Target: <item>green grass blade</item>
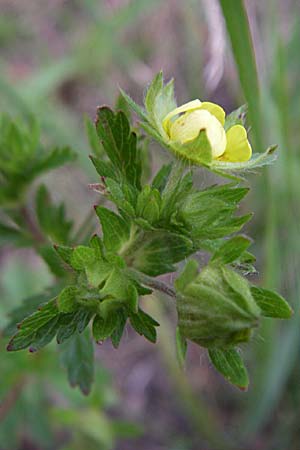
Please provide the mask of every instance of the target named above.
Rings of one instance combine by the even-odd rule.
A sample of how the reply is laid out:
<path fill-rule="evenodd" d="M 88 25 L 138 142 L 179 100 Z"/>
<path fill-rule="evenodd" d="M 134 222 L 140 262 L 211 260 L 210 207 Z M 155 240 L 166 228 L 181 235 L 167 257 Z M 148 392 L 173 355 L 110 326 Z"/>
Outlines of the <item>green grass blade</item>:
<path fill-rule="evenodd" d="M 229 35 L 241 85 L 248 105 L 249 117 L 253 132 L 253 136 L 257 152 L 263 150 L 263 142 L 261 126 L 261 122 L 259 86 L 255 57 L 248 20 L 244 5 L 242 0 L 220 0 L 227 29 Z"/>

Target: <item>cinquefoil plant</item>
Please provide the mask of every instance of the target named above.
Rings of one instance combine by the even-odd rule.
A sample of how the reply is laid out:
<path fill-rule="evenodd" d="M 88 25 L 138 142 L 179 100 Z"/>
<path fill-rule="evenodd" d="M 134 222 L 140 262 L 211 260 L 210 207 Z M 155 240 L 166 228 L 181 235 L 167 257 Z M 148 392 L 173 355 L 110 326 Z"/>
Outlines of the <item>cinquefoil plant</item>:
<path fill-rule="evenodd" d="M 248 192 L 248 188 L 241 186 L 241 174 L 274 160 L 273 147 L 264 153 L 253 154 L 245 126 L 245 107 L 240 108 L 226 117 L 223 109 L 216 104 L 194 100 L 178 107 L 175 103 L 173 81 L 164 84 L 162 73 L 158 73 L 147 90 L 144 108 L 138 107 L 126 93 L 121 94 L 141 120 L 141 128 L 175 156 L 174 161 L 161 167 L 150 183 L 144 183 L 141 147 L 142 138 L 132 130 L 126 114 L 121 111 L 115 112 L 107 107 L 100 107 L 97 112 L 96 133 L 105 153 L 103 157 L 95 153 L 91 159 L 100 177 L 93 186 L 114 208 L 97 205 L 95 210 L 101 225 L 102 235 L 93 235 L 87 244 L 71 245 L 70 224 L 55 207 L 42 208 L 48 198 L 45 188 L 40 188 L 37 198 L 39 232 L 48 238 L 38 247 L 46 260 L 60 278 L 60 284 L 52 289 L 53 296 L 50 300 L 31 303 L 31 309 L 25 306 L 14 312 L 10 330 L 17 321 L 19 326 L 8 345 L 9 352 L 29 347 L 32 351 L 41 349 L 56 336 L 58 344 L 78 339 L 91 323 L 92 334 L 96 343 L 110 338 L 114 346 L 118 347 L 127 321 L 140 334 L 152 342 L 156 342 L 156 328 L 159 324 L 140 307 L 140 299 L 156 289 L 173 298 L 178 316 L 176 339 L 179 361 L 183 364 L 188 340 L 205 347 L 214 366 L 227 380 L 242 389 L 248 387 L 248 375 L 237 346 L 247 344 L 258 328 L 263 316 L 282 319 L 290 318 L 292 311 L 286 301 L 276 293 L 251 284 L 244 276 L 254 271 L 254 256 L 247 251 L 252 241 L 239 233 L 252 214 L 236 215 L 240 202 Z M 192 171 L 197 172 L 200 167 L 232 179 L 230 183 L 209 186 L 200 190 L 194 186 Z M 71 381 L 88 391 L 88 385 L 81 380 L 91 380 L 90 374 L 75 375 L 74 362 L 68 354 L 65 358 Z M 160 275 L 176 272 L 178 262 L 183 269 L 172 287 L 159 279 Z M 54 247 L 61 261 L 49 257 L 49 236 L 56 242 Z M 209 255 L 207 265 L 198 267 L 197 252 L 205 252 Z M 95 132 L 89 127 L 93 147 L 98 146 Z M 5 163 L 5 170 L 9 179 L 9 164 Z M 76 362 L 80 366 L 80 358 L 86 357 L 79 353 Z"/>

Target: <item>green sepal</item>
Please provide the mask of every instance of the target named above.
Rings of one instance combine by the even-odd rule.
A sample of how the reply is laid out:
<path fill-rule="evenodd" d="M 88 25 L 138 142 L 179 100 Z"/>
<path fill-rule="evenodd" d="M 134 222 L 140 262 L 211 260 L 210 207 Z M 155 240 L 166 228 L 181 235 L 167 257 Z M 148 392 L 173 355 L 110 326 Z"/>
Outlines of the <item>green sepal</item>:
<path fill-rule="evenodd" d="M 263 316 L 268 317 L 282 319 L 288 319 L 293 315 L 293 310 L 284 298 L 277 293 L 273 291 L 256 286 L 251 286 L 251 292 L 254 299 L 261 310 Z"/>
<path fill-rule="evenodd" d="M 215 368 L 226 380 L 240 389 L 244 391 L 248 389 L 249 381 L 247 370 L 241 357 L 237 350 L 235 348 L 223 349 L 216 348 L 214 349 L 209 349 L 208 351 L 210 359 Z"/>
<path fill-rule="evenodd" d="M 212 153 L 211 146 L 207 137 L 205 130 L 200 130 L 198 136 L 194 139 L 184 144 L 179 143 L 171 141 L 169 143 L 169 147 L 175 152 L 177 156 L 181 157 L 185 160 L 199 165 L 209 166 L 212 161 Z"/>
<path fill-rule="evenodd" d="M 229 264 L 235 261 L 244 253 L 251 243 L 249 239 L 243 236 L 235 236 L 228 240 L 221 246 L 217 250 L 212 256 L 211 261 L 217 264 Z"/>
<path fill-rule="evenodd" d="M 225 266 L 207 265 L 200 273 L 196 273 L 196 263 L 189 262 L 187 267 L 174 285 L 178 293 L 177 303 L 178 325 L 183 336 L 205 347 L 212 348 L 232 346 L 240 342 L 248 342 L 253 329 L 257 326 L 260 315 L 260 311 L 253 298 L 247 281 L 231 269 Z"/>
<path fill-rule="evenodd" d="M 225 118 L 225 122 L 224 127 L 226 131 L 230 128 L 235 125 L 240 125 L 244 126 L 245 125 L 247 110 L 247 105 L 245 104 L 233 111 L 228 115 Z"/>

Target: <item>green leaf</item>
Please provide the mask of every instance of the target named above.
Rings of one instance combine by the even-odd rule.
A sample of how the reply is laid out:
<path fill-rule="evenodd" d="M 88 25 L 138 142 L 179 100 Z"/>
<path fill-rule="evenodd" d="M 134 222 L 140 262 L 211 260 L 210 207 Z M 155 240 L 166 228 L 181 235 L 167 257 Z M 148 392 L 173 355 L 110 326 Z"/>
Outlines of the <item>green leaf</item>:
<path fill-rule="evenodd" d="M 127 315 L 123 309 L 119 309 L 118 311 L 116 323 L 116 327 L 111 336 L 111 340 L 114 347 L 114 348 L 118 348 L 123 334 L 127 319 Z"/>
<path fill-rule="evenodd" d="M 39 224 L 44 233 L 50 237 L 50 238 L 58 243 L 63 244 L 68 242 L 71 229 L 72 229 L 73 222 L 66 219 L 65 208 L 64 203 L 56 206 L 52 203 L 50 195 L 45 185 L 41 185 L 38 190 L 36 196 L 36 212 Z"/>
<path fill-rule="evenodd" d="M 54 245 L 54 248 L 55 250 L 61 258 L 66 264 L 71 265 L 71 259 L 74 249 L 70 247 L 59 245 Z"/>
<path fill-rule="evenodd" d="M 64 267 L 63 266 L 61 259 L 55 250 L 52 245 L 44 244 L 45 245 L 40 245 L 38 249 L 38 253 L 43 259 L 48 266 L 51 271 L 55 276 L 60 278 L 66 276 L 66 271 Z"/>
<path fill-rule="evenodd" d="M 245 251 L 249 246 L 252 242 L 244 236 L 235 236 L 228 240 L 221 246 L 218 249 L 211 258 L 211 262 L 224 264 L 228 264 L 232 263 L 240 257 Z"/>
<path fill-rule="evenodd" d="M 90 154 L 90 158 L 98 174 L 102 177 L 108 177 L 115 180 L 116 181 L 118 181 L 120 177 L 118 177 L 118 175 L 113 165 L 110 161 L 104 161 L 97 157 Z"/>
<path fill-rule="evenodd" d="M 275 292 L 256 286 L 251 286 L 251 292 L 255 300 L 262 312 L 265 317 L 270 317 L 282 319 L 289 319 L 293 313 L 292 309 L 284 298 Z"/>
<path fill-rule="evenodd" d="M 244 365 L 243 360 L 235 348 L 231 348 L 229 349 L 211 349 L 208 351 L 210 359 L 212 363 L 218 372 L 222 374 L 224 378 L 232 384 L 236 386 L 240 389 L 244 391 L 248 389 L 249 381 L 248 377 L 247 370 Z"/>
<path fill-rule="evenodd" d="M 27 317 L 35 313 L 38 308 L 42 305 L 46 303 L 52 297 L 56 295 L 57 290 L 56 288 L 48 289 L 41 293 L 24 299 L 21 304 L 12 310 L 8 312 L 9 318 L 9 322 L 3 332 L 4 336 L 10 336 L 17 333 L 18 331 L 17 325 L 21 322 Z"/>
<path fill-rule="evenodd" d="M 63 289 L 59 295 L 57 300 L 58 308 L 60 312 L 68 313 L 72 312 L 77 309 L 77 305 L 76 298 L 79 293 L 79 289 L 75 286 L 68 286 Z"/>
<path fill-rule="evenodd" d="M 111 336 L 111 335 L 116 328 L 118 324 L 117 321 L 117 313 L 112 313 L 112 312 L 109 314 L 104 318 L 99 315 L 96 315 L 93 321 L 93 336 L 96 342 L 100 342 L 106 339 Z"/>
<path fill-rule="evenodd" d="M 97 119 L 96 126 L 99 137 L 103 145 L 105 151 L 112 163 L 121 175 L 131 184 L 138 189 L 140 188 L 141 166 L 140 154 L 137 148 L 137 139 L 135 133 L 130 131 L 130 125 L 126 116 L 122 111 L 115 113 L 107 107 L 100 107 L 97 112 Z"/>
<path fill-rule="evenodd" d="M 93 344 L 88 330 L 82 334 L 75 333 L 73 337 L 61 345 L 61 361 L 67 372 L 69 381 L 72 387 L 79 387 L 83 394 L 87 395 L 89 394 L 94 377 L 94 353 Z"/>
<path fill-rule="evenodd" d="M 58 327 L 59 312 L 56 304 L 56 300 L 54 299 L 39 308 L 40 309 L 24 319 L 18 326 L 19 330 L 11 339 L 7 347 L 7 351 L 14 351 L 23 349 L 27 347 L 31 346 L 32 350 L 37 350 L 49 343 L 55 335 Z"/>
<path fill-rule="evenodd" d="M 130 225 L 123 219 L 119 216 L 113 212 L 101 206 L 97 206 L 95 209 L 98 216 L 100 220 L 102 227 L 104 244 L 107 250 L 112 251 L 119 251 L 123 244 L 129 240 L 130 234 Z"/>
<path fill-rule="evenodd" d="M 77 154 L 68 147 L 64 147 L 62 148 L 54 148 L 51 152 L 47 152 L 41 153 L 40 157 L 36 161 L 31 169 L 26 175 L 31 179 L 42 173 L 59 167 L 67 163 L 73 162 L 76 158 Z"/>
<path fill-rule="evenodd" d="M 151 186 L 153 189 L 157 189 L 160 193 L 162 193 L 166 186 L 172 167 L 172 164 L 168 164 L 162 166 L 155 176 L 152 182 Z"/>
<path fill-rule="evenodd" d="M 79 245 L 73 251 L 70 258 L 70 263 L 72 267 L 76 270 L 81 270 L 85 269 L 86 266 L 91 264 L 95 262 L 96 258 L 95 250 L 87 246 Z"/>
<path fill-rule="evenodd" d="M 142 335 L 151 342 L 154 343 L 156 342 L 156 331 L 155 327 L 159 326 L 159 324 L 151 317 L 143 311 L 140 308 L 137 314 L 130 314 L 129 318 L 132 326 L 138 334 Z"/>
<path fill-rule="evenodd" d="M 190 239 L 186 238 L 185 236 L 162 230 L 152 230 L 154 231 L 144 232 L 141 239 L 140 245 L 136 247 L 136 251 L 132 255 L 132 266 L 138 270 L 152 276 L 156 276 L 161 274 L 176 271 L 174 264 L 180 261 L 191 254 L 193 251 L 193 245 Z"/>
<path fill-rule="evenodd" d="M 22 232 L 22 231 L 14 227 L 9 226 L 2 223 L 0 223 L 0 247 L 7 245 L 22 246 L 30 244 L 30 236 L 26 237 Z"/>
<path fill-rule="evenodd" d="M 120 212 L 131 217 L 135 217 L 135 212 L 134 208 L 130 202 L 131 198 L 125 197 L 129 190 L 126 190 L 125 186 L 111 178 L 106 178 L 105 183 L 106 187 L 108 188 L 110 201 L 111 199 L 118 208 Z"/>
<path fill-rule="evenodd" d="M 92 121 L 88 116 L 89 115 L 84 115 L 84 121 L 85 129 L 88 140 L 90 147 L 96 157 L 103 157 L 104 150 L 101 144 L 98 136 L 97 133 L 95 125 Z"/>

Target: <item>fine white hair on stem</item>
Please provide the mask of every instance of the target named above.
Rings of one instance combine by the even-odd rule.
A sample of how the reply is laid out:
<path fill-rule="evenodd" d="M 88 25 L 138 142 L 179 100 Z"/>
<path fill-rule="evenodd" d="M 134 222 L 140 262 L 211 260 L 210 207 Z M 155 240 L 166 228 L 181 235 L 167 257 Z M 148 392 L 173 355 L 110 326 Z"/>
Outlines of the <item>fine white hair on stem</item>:
<path fill-rule="evenodd" d="M 204 73 L 204 79 L 206 88 L 209 92 L 213 92 L 218 86 L 223 76 L 225 64 L 226 40 L 225 25 L 220 6 L 217 0 L 202 0 L 203 8 L 206 18 L 208 33 L 208 60 L 205 66 Z"/>

